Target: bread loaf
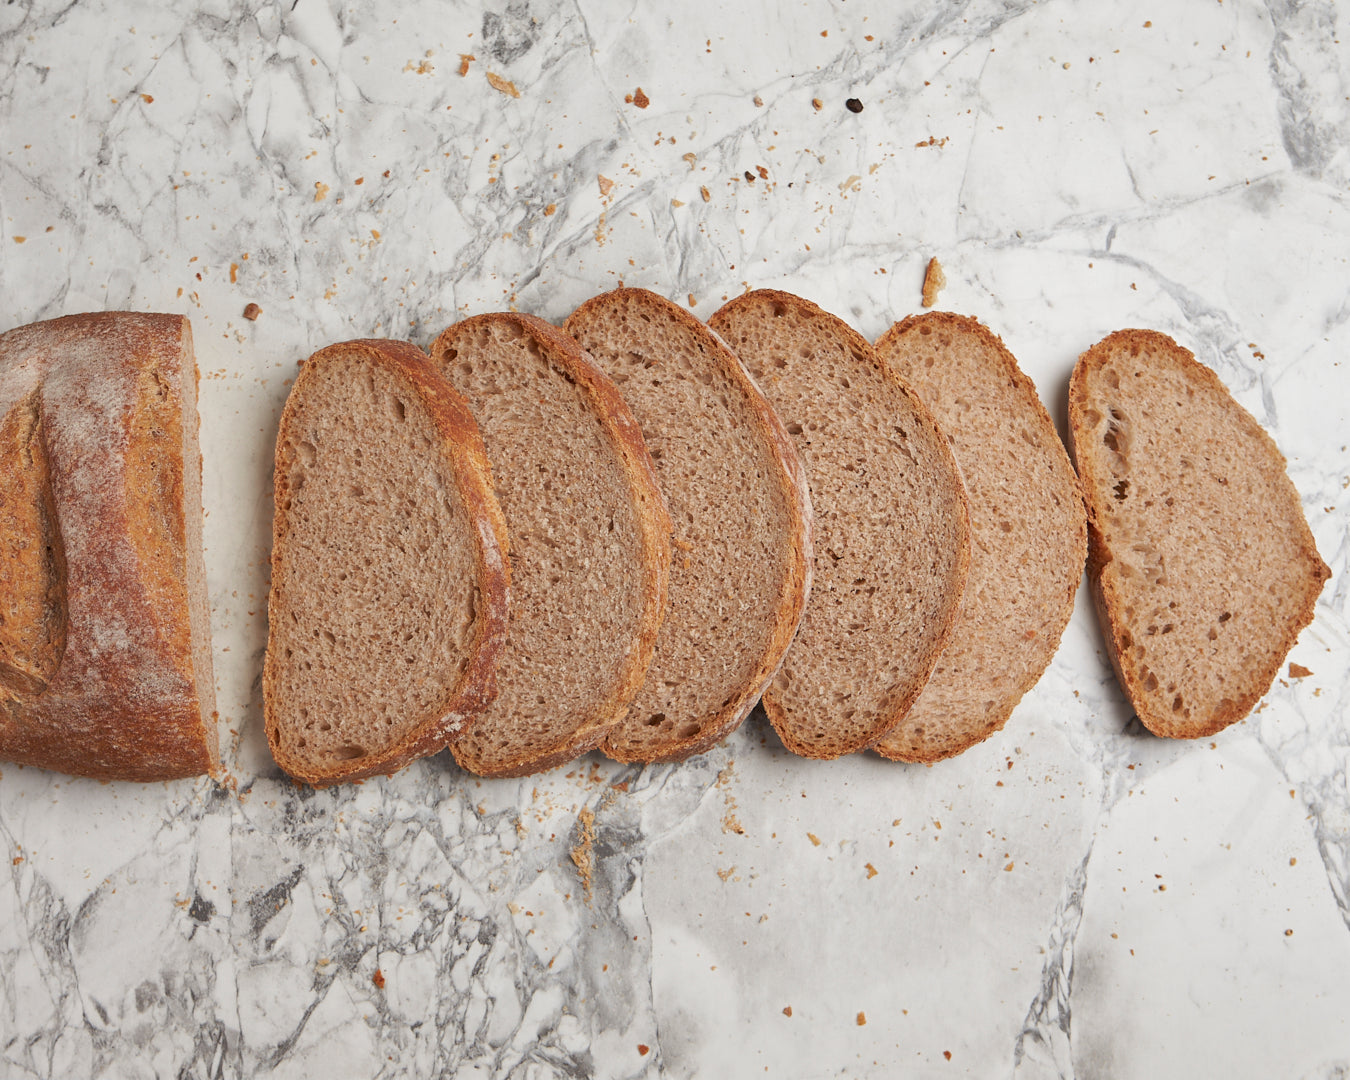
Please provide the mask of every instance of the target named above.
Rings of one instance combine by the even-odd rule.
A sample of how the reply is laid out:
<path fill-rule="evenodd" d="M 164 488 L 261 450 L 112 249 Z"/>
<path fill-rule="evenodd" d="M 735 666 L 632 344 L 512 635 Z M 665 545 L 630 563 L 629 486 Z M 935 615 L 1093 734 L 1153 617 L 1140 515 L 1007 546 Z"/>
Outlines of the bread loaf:
<path fill-rule="evenodd" d="M 1086 498 L 1089 527 L 1088 575 L 1108 651 L 1122 686 L 1142 722 L 1157 735 L 1179 738 L 1206 737 L 1245 717 L 1270 686 L 1300 630 L 1312 620 L 1315 601 L 1330 573 L 1318 553 L 1281 453 L 1253 417 L 1234 400 L 1217 376 L 1169 337 L 1149 330 L 1122 330 L 1110 335 L 1079 357 L 1070 383 L 1069 416 L 1071 442 Z"/>
<path fill-rule="evenodd" d="M 625 714 L 646 673 L 664 608 L 670 559 L 670 524 L 638 425 L 612 383 L 567 334 L 532 316 L 501 313 L 470 318 L 447 329 L 434 342 L 430 355 L 447 379 L 466 397 L 482 432 L 510 539 L 512 586 L 510 625 L 499 668 L 499 695 L 469 734 L 451 747 L 465 769 L 487 776 L 521 775 L 553 767 L 597 746 Z"/>
<path fill-rule="evenodd" d="M 201 464 L 198 446 L 197 373 L 188 321 L 180 316 L 109 312 L 72 316 L 22 327 L 0 337 L 0 759 L 101 779 L 164 780 L 216 771 L 218 760 L 209 617 L 202 549 Z"/>
<path fill-rule="evenodd" d="M 716 744 L 744 719 L 779 666 L 801 618 L 810 583 L 810 503 L 803 469 L 782 424 L 730 350 L 700 321 L 666 299 L 645 290 L 621 288 L 592 299 L 573 313 L 564 326 L 614 381 L 639 422 L 674 524 L 669 607 L 656 640 L 653 663 L 624 721 L 607 736 L 602 749 L 622 762 L 679 761 Z"/>
<path fill-rule="evenodd" d="M 421 350 L 405 342 L 366 340 L 329 346 L 308 359 L 290 392 L 277 436 L 274 488 L 275 507 L 268 645 L 263 678 L 267 737 L 277 762 L 295 778 L 317 785 L 391 772 L 460 738 L 495 695 L 495 664 L 505 638 L 508 575 L 504 557 L 505 523 L 491 490 L 491 477 L 479 432 L 462 398 L 440 377 Z"/>
<path fill-rule="evenodd" d="M 763 702 L 786 748 L 804 756 L 830 758 L 873 745 L 901 721 L 925 684 L 952 631 L 968 571 L 970 548 L 966 495 L 953 455 L 927 408 L 855 331 L 813 304 L 789 294 L 765 290 L 739 296 L 715 313 L 709 322 L 744 362 L 790 432 L 808 475 L 815 518 L 814 577 L 811 597 L 799 632 Z"/>

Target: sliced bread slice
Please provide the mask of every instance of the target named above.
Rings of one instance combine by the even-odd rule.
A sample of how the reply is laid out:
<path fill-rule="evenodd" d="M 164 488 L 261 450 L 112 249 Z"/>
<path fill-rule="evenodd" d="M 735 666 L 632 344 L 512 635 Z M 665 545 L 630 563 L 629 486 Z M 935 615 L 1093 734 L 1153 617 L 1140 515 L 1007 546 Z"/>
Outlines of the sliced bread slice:
<path fill-rule="evenodd" d="M 1089 524 L 1088 574 L 1108 651 L 1121 684 L 1143 723 L 1157 735 L 1179 738 L 1207 737 L 1247 715 L 1271 684 L 1300 630 L 1311 621 L 1315 602 L 1330 572 L 1320 557 L 1278 447 L 1212 371 L 1164 334 L 1138 329 L 1113 333 L 1080 356 L 1071 378 L 1069 404 L 1071 442 L 1085 494 Z"/>
<path fill-rule="evenodd" d="M 952 632 L 970 559 L 967 501 L 958 468 L 944 436 L 917 396 L 879 359 L 869 343 L 841 321 L 807 301 L 786 293 L 764 290 L 737 297 L 714 314 L 709 325 L 732 345 L 782 419 L 806 468 L 815 516 L 813 591 L 800 630 L 763 702 L 787 749 L 807 757 L 830 758 L 870 746 L 900 722 L 917 697 Z"/>
<path fill-rule="evenodd" d="M 605 739 L 603 751 L 623 762 L 679 761 L 713 746 L 742 722 L 779 666 L 800 621 L 810 583 L 810 505 L 805 476 L 788 434 L 733 353 L 701 322 L 670 301 L 646 290 L 621 288 L 589 300 L 566 321 L 565 328 L 615 382 L 640 425 L 674 524 L 669 605 L 646 680 L 623 720 Z"/>
<path fill-rule="evenodd" d="M 1076 476 L 1056 429 L 1031 382 L 999 337 L 973 319 L 943 312 L 905 318 L 877 341 L 877 352 L 920 396 L 946 434 L 962 474 L 969 500 L 972 549 L 970 572 L 955 629 L 929 681 L 906 718 L 875 747 L 883 756 L 901 761 L 932 762 L 958 753 L 1002 728 L 1018 702 L 1050 663 L 1072 611 L 1086 556 L 1086 514 Z"/>
<path fill-rule="evenodd" d="M 475 730 L 452 747 L 460 766 L 484 776 L 515 776 L 550 768 L 596 747 L 623 716 L 644 680 L 664 608 L 670 559 L 670 524 L 639 427 L 614 386 L 567 334 L 532 316 L 501 313 L 470 318 L 445 330 L 431 346 L 432 359 L 469 402 L 483 433 L 510 536 L 513 587 L 510 627 L 499 670 L 500 694 Z"/>
<path fill-rule="evenodd" d="M 268 643 L 263 678 L 267 738 L 278 764 L 295 778 L 317 786 L 393 771 L 459 737 L 495 694 L 494 668 L 505 638 L 508 577 L 504 520 L 492 493 L 490 470 L 473 417 L 417 347 L 403 342 L 370 340 L 331 345 L 307 360 L 288 397 L 277 437 L 274 485 L 275 509 Z"/>

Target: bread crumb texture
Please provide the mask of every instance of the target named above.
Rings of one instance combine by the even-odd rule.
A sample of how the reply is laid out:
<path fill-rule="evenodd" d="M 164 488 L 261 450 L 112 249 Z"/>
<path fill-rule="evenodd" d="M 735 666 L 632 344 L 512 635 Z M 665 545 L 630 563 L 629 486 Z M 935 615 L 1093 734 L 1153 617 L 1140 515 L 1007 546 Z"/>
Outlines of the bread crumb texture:
<path fill-rule="evenodd" d="M 835 757 L 873 744 L 898 723 L 918 695 L 951 632 L 968 569 L 969 545 L 966 497 L 954 457 L 928 410 L 855 331 L 813 304 L 789 294 L 765 290 L 738 296 L 713 315 L 709 325 L 729 343 L 779 414 L 809 477 L 815 519 L 814 576 L 811 597 L 795 641 L 764 699 L 767 713 L 787 748 L 808 757 Z"/>
<path fill-rule="evenodd" d="M 394 751 L 449 712 L 476 650 L 485 608 L 477 572 L 480 528 L 462 499 L 453 459 L 429 406 L 404 374 L 356 344 L 328 348 L 307 363 L 293 387 L 279 433 L 276 461 L 276 515 L 268 661 L 269 737 L 282 764 L 307 779 L 342 774 Z"/>
<path fill-rule="evenodd" d="M 969 576 L 954 633 L 909 715 L 876 747 L 885 756 L 908 761 L 932 761 L 958 753 L 1003 727 L 1014 708 L 1050 663 L 1071 614 L 1086 555 L 1085 513 L 1077 479 L 1063 444 L 1033 385 L 1000 339 L 975 319 L 944 313 L 930 313 L 903 320 L 877 342 L 878 353 L 915 389 L 943 428 L 961 470 L 969 499 L 972 548 Z"/>
<path fill-rule="evenodd" d="M 1272 683 L 1299 631 L 1311 621 L 1315 602 L 1330 572 L 1319 556 L 1283 458 L 1274 443 L 1213 372 L 1163 333 L 1124 329 L 1109 336 L 1080 357 L 1071 379 L 1069 411 L 1071 436 L 1089 510 L 1091 548 L 1087 567 L 1111 657 L 1122 685 L 1144 724 L 1157 735 L 1188 738 L 1210 735 L 1246 716 Z"/>
<path fill-rule="evenodd" d="M 567 320 L 566 327 L 619 388 L 641 428 L 673 522 L 669 602 L 646 679 L 622 724 L 606 739 L 605 751 L 622 762 L 679 760 L 714 745 L 740 723 L 783 656 L 802 609 L 807 582 L 804 550 L 810 506 L 789 439 L 734 357 L 701 322 L 666 299 L 640 289 L 619 289 L 588 301 Z M 724 829 L 743 831 L 730 813 Z"/>

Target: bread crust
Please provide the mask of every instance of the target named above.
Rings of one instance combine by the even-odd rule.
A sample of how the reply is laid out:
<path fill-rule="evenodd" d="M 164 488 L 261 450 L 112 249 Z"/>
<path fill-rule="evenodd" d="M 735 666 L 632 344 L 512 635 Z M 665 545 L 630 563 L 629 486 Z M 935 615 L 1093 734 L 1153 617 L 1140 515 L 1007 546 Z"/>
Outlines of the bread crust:
<path fill-rule="evenodd" d="M 930 652 L 909 684 L 903 687 L 890 712 L 874 725 L 866 738 L 857 744 L 826 750 L 799 738 L 777 691 L 771 684 L 764 692 L 761 704 L 787 750 L 805 757 L 828 759 L 873 746 L 888 734 L 908 713 L 927 681 L 955 627 L 961 594 L 969 571 L 970 551 L 969 506 L 958 465 L 932 414 L 913 390 L 880 358 L 870 344 L 849 325 L 808 300 L 786 292 L 765 289 L 748 292 L 727 302 L 708 321 L 714 329 L 742 308 L 765 302 L 782 304 L 798 313 L 804 320 L 825 325 L 830 333 L 842 336 L 855 357 L 868 359 L 905 399 L 922 425 L 935 435 L 934 443 L 953 481 L 958 500 L 952 508 L 957 517 L 960 540 L 956 556 L 954 579 L 959 584 L 943 607 L 933 634 Z"/>
<path fill-rule="evenodd" d="M 509 578 L 506 523 L 492 490 L 491 470 L 478 428 L 463 398 L 437 373 L 421 350 L 408 342 L 382 339 L 360 339 L 326 347 L 309 358 L 291 390 L 279 424 L 274 476 L 275 509 L 272 557 L 272 588 L 269 594 L 269 639 L 263 674 L 265 725 L 269 745 L 278 764 L 296 780 L 318 787 L 393 773 L 416 759 L 437 752 L 469 730 L 474 719 L 496 696 L 496 665 L 506 637 Z M 432 420 L 449 459 L 461 503 L 474 528 L 475 573 L 480 595 L 474 634 L 465 669 L 442 709 L 418 722 L 405 738 L 375 754 L 324 768 L 311 766 L 287 750 L 279 739 L 276 709 L 277 658 L 275 627 L 284 599 L 277 593 L 287 558 L 288 522 L 283 508 L 291 483 L 283 448 L 294 436 L 295 419 L 306 390 L 305 374 L 332 360 L 354 354 L 401 377 Z"/>
<path fill-rule="evenodd" d="M 184 462 L 185 447 L 196 448 L 195 431 L 184 431 L 184 394 L 195 396 L 197 375 L 188 320 L 177 315 L 106 312 L 69 316 L 16 329 L 0 337 L 0 413 L 27 396 L 39 414 L 47 490 L 41 494 L 55 512 L 49 536 L 63 581 L 64 600 L 53 598 L 66 632 L 64 649 L 45 683 L 26 692 L 0 689 L 0 758 L 72 774 L 111 780 L 160 781 L 217 772 L 218 755 L 209 641 L 195 640 L 187 571 L 188 514 L 201 515 L 200 505 L 184 506 L 191 468 L 200 476 L 200 458 Z M 46 589 L 31 570 L 12 586 L 21 590 Z M 198 625 L 209 629 L 209 611 L 197 612 Z"/>
<path fill-rule="evenodd" d="M 633 647 L 627 655 L 616 680 L 564 745 L 492 765 L 471 759 L 461 747 L 450 747 L 461 767 L 487 777 L 517 777 L 551 769 L 599 746 L 608 731 L 620 722 L 645 678 L 666 606 L 671 549 L 671 523 L 641 431 L 615 386 L 571 337 L 547 322 L 532 315 L 508 312 L 484 314 L 466 319 L 442 332 L 429 349 L 433 363 L 439 365 L 455 336 L 492 323 L 512 323 L 546 346 L 548 359 L 585 393 L 617 453 L 636 513 L 642 556 L 642 611 Z"/>
<path fill-rule="evenodd" d="M 608 306 L 626 303 L 659 308 L 684 331 L 707 345 L 707 353 L 737 387 L 749 408 L 763 444 L 769 448 L 775 466 L 774 475 L 789 516 L 786 544 L 789 550 L 789 564 L 782 584 L 769 643 L 752 674 L 728 704 L 706 717 L 699 717 L 700 732 L 692 738 L 675 738 L 651 747 L 648 753 L 632 753 L 611 734 L 602 745 L 605 754 L 623 763 L 674 763 L 708 750 L 734 731 L 753 709 L 779 669 L 803 616 L 810 590 L 813 568 L 813 525 L 809 489 L 802 463 L 779 417 L 728 344 L 700 320 L 667 299 L 645 289 L 621 287 L 591 299 L 576 309 L 564 324 L 564 331 L 575 334 L 587 321 Z"/>
<path fill-rule="evenodd" d="M 1078 477 L 1033 382 L 1024 374 L 1000 337 L 974 318 L 946 312 L 932 312 L 907 317 L 894 325 L 878 339 L 876 349 L 883 357 L 894 348 L 902 336 L 921 326 L 940 328 L 975 338 L 994 360 L 1010 391 L 1020 399 L 1031 419 L 1052 437 L 1062 456 L 1064 495 L 1077 505 L 1073 551 L 1075 570 L 1059 600 L 1053 623 L 1059 629 L 1054 638 L 1056 645 L 1071 618 L 1086 556 L 1087 542 L 1086 513 Z M 962 732 L 962 736 L 943 745 L 929 745 L 917 752 L 902 743 L 894 733 L 873 747 L 882 756 L 892 760 L 928 764 L 960 754 L 1003 728 L 1018 702 L 1038 681 L 1052 658 L 1054 649 L 1050 649 L 1039 666 L 1028 669 L 1001 701 L 999 710 Z M 962 629 L 958 616 L 956 631 Z"/>
<path fill-rule="evenodd" d="M 1300 631 L 1312 621 L 1317 598 L 1331 573 L 1318 553 L 1296 489 L 1288 478 L 1285 459 L 1268 433 L 1233 397 L 1216 374 L 1166 334 L 1146 329 L 1124 329 L 1110 334 L 1080 356 L 1071 375 L 1068 406 L 1070 449 L 1082 481 L 1088 520 L 1087 576 L 1107 653 L 1119 681 L 1142 723 L 1156 735 L 1172 738 L 1205 738 L 1246 717 L 1272 684 Z M 1084 453 L 1090 429 L 1087 380 L 1124 352 L 1134 349 L 1166 352 L 1188 380 L 1230 406 L 1228 413 L 1252 448 L 1262 456 L 1264 466 L 1280 475 L 1287 505 L 1283 508 L 1296 527 L 1298 557 L 1306 562 L 1309 571 L 1300 595 L 1292 597 L 1282 625 L 1269 628 L 1277 637 L 1258 659 L 1259 665 L 1253 672 L 1253 688 L 1217 707 L 1211 715 L 1187 722 L 1154 706 L 1140 674 L 1123 659 L 1140 630 L 1128 617 L 1117 571 L 1101 525 L 1105 509 L 1097 496 L 1109 482 L 1100 453 Z"/>

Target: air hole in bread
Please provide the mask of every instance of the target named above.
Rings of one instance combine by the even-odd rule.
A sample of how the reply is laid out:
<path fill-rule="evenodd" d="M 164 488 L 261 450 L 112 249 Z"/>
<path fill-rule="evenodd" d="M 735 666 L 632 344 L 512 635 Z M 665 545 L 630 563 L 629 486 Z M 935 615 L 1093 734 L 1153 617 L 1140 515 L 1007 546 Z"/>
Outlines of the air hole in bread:
<path fill-rule="evenodd" d="M 313 444 L 307 441 L 302 441 L 296 445 L 297 454 L 303 465 L 308 466 L 313 465 L 317 458 L 317 449 Z"/>
<path fill-rule="evenodd" d="M 1174 713 L 1183 711 L 1183 697 L 1179 694 L 1173 698 L 1171 708 Z"/>
<path fill-rule="evenodd" d="M 1218 622 L 1221 624 L 1227 623 L 1232 617 L 1229 611 L 1222 612 L 1218 618 Z"/>
<path fill-rule="evenodd" d="M 365 756 L 366 751 L 361 746 L 350 744 L 335 749 L 333 756 L 339 760 L 354 760 Z"/>
<path fill-rule="evenodd" d="M 1114 486 L 1114 500 L 1122 502 L 1127 498 L 1129 485 L 1129 481 L 1123 479 Z"/>
<path fill-rule="evenodd" d="M 402 421 L 406 419 L 406 403 L 401 399 L 396 397 L 392 399 L 393 414 L 398 420 Z"/>
<path fill-rule="evenodd" d="M 645 722 L 646 726 L 651 727 L 658 727 L 666 721 L 666 715 L 663 713 L 655 713 L 647 718 Z"/>

